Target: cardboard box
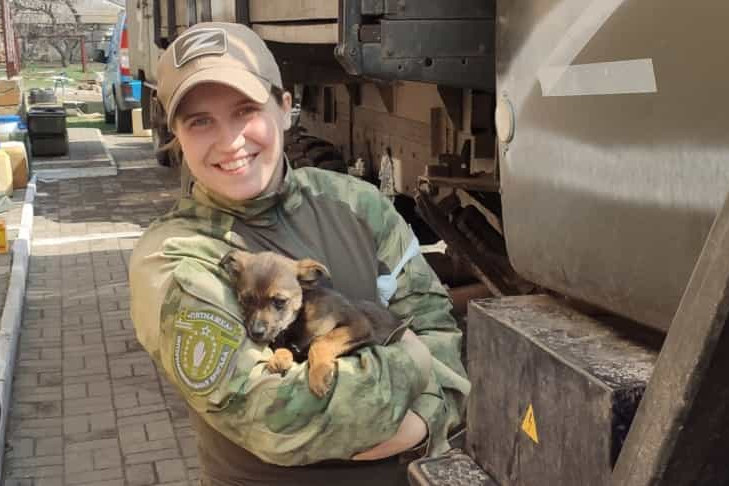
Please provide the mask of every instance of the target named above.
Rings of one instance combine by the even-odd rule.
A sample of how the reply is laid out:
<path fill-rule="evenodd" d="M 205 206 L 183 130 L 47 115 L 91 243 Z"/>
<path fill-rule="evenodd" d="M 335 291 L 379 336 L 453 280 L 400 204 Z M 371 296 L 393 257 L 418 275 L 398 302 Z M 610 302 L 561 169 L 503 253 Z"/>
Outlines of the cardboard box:
<path fill-rule="evenodd" d="M 16 106 L 20 105 L 22 97 L 22 89 L 18 80 L 0 80 L 0 106 Z"/>
<path fill-rule="evenodd" d="M 152 137 L 152 129 L 144 129 L 143 125 L 142 112 L 142 108 L 137 108 L 132 110 L 132 118 L 133 136 L 138 137 Z"/>
<path fill-rule="evenodd" d="M 0 106 L 0 116 L 5 115 L 16 115 L 20 113 L 21 109 L 20 105 L 10 105 L 6 106 Z"/>

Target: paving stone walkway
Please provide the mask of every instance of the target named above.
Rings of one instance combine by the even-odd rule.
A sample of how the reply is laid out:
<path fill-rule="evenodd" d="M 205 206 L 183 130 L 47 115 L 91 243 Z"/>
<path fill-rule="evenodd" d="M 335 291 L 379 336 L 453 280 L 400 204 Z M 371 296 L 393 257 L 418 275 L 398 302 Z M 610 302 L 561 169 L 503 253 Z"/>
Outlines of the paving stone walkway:
<path fill-rule="evenodd" d="M 40 180 L 66 179 L 71 178 L 109 176 L 116 174 L 117 168 L 113 158 L 105 146 L 103 136 L 97 128 L 72 127 L 68 129 L 69 145 L 68 154 L 61 156 L 54 156 L 34 157 L 31 164 L 34 172 Z"/>
<path fill-rule="evenodd" d="M 194 441 L 185 408 L 173 389 L 163 380 L 150 359 L 136 341 L 129 315 L 127 272 L 131 252 L 140 231 L 172 205 L 180 185 L 174 171 L 138 161 L 148 161 L 152 158 L 149 141 L 122 137 L 108 137 L 111 152 L 122 149 L 127 168 L 115 176 L 39 182 L 36 196 L 33 242 L 25 308 L 13 388 L 13 398 L 4 465 L 6 486 L 127 485 L 194 485 L 198 476 Z"/>

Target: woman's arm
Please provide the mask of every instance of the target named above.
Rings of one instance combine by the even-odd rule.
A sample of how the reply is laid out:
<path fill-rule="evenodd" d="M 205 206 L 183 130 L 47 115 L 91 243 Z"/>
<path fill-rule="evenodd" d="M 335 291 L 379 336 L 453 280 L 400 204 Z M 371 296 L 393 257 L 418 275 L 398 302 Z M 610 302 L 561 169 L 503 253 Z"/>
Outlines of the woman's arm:
<path fill-rule="evenodd" d="M 408 407 L 427 385 L 432 366 L 429 350 L 419 339 L 404 340 L 393 345 L 362 348 L 353 355 L 338 359 L 336 376 L 331 391 L 322 400 L 312 394 L 308 385 L 308 367 L 306 363 L 297 364 L 284 376 L 270 373 L 264 368 L 272 350 L 256 344 L 246 337 L 238 313 L 238 305 L 234 291 L 212 263 L 198 258 L 184 257 L 175 263 L 169 258 L 133 258 L 131 267 L 132 315 L 139 336 L 148 328 L 157 326 L 160 330 L 157 341 L 145 340 L 147 350 L 153 355 L 191 407 L 212 427 L 232 441 L 267 462 L 287 466 L 308 464 L 328 459 L 347 459 L 396 435 L 407 413 Z M 155 278 L 156 273 L 170 269 L 170 278 Z M 162 291 L 164 298 L 152 297 Z M 221 249 L 219 258 L 230 249 Z"/>
<path fill-rule="evenodd" d="M 353 456 L 353 460 L 363 461 L 368 460 L 378 460 L 398 454 L 413 448 L 422 442 L 427 437 L 427 426 L 424 420 L 410 410 L 408 410 L 395 435 L 391 438 L 366 451 Z"/>
<path fill-rule="evenodd" d="M 462 335 L 451 313 L 452 306 L 449 295 L 421 253 L 409 260 L 397 277 L 397 289 L 389 302 L 389 310 L 403 321 L 410 321 L 412 329 L 432 353 L 433 365 L 428 386 L 408 408 L 426 422 L 428 431 L 427 450 L 428 455 L 443 453 L 449 449 L 448 434 L 462 423 L 470 386 L 461 358 Z M 370 223 L 375 229 L 378 259 L 390 269 L 395 269 L 415 237 L 410 228 L 388 200 L 380 195 L 379 209 L 366 211 L 367 214 L 378 214 L 379 218 Z"/>

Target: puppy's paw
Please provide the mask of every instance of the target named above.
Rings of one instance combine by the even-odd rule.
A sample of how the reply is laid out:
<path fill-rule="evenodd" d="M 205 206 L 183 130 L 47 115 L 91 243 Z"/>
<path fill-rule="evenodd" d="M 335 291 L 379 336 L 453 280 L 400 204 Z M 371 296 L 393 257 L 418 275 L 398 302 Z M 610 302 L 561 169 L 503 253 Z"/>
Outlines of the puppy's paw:
<path fill-rule="evenodd" d="M 284 374 L 291 368 L 294 362 L 294 359 L 291 351 L 285 348 L 277 348 L 272 356 L 266 364 L 266 367 L 270 372 Z"/>
<path fill-rule="evenodd" d="M 335 362 L 314 363 L 313 365 L 310 361 L 309 378 L 309 387 L 314 394 L 320 398 L 323 398 L 329 391 L 334 380 Z"/>

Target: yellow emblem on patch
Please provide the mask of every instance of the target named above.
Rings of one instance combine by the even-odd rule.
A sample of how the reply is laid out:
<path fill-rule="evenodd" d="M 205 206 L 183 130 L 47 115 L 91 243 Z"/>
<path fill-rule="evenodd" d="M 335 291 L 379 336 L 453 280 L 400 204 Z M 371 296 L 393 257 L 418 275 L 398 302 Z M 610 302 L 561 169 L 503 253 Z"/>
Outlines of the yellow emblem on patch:
<path fill-rule="evenodd" d="M 242 342 L 244 338 L 242 326 L 219 313 L 209 310 L 203 310 L 193 311 L 183 310 L 179 315 L 174 325 L 174 367 L 179 380 L 193 393 L 199 395 L 206 395 L 213 391 L 227 369 L 231 359 Z"/>

